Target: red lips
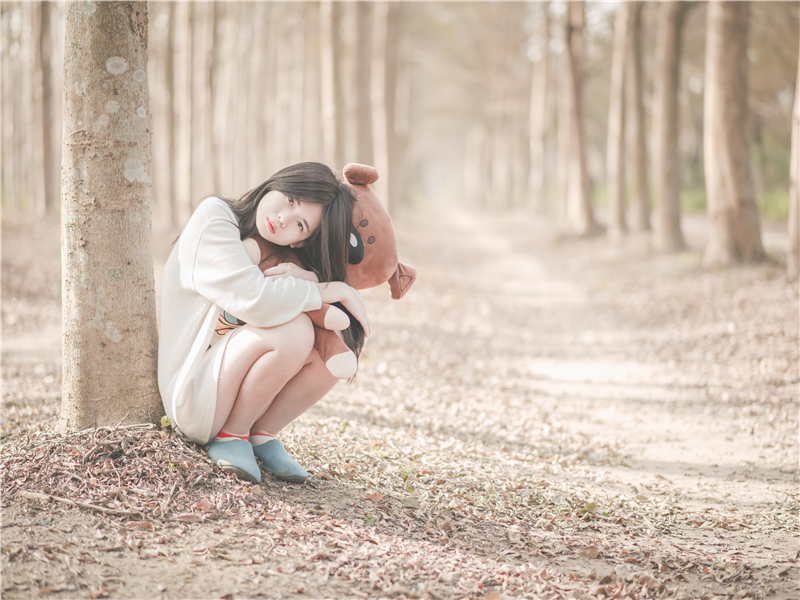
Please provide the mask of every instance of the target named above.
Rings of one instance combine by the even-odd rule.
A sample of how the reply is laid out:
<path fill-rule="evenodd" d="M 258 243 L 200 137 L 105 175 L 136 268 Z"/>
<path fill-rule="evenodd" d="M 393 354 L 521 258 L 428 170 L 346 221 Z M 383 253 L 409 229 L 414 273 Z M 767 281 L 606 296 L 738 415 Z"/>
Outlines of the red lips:
<path fill-rule="evenodd" d="M 270 220 L 272 219 L 267 218 L 266 220 L 269 231 L 273 234 L 276 233 L 276 227 L 272 221 Z"/>

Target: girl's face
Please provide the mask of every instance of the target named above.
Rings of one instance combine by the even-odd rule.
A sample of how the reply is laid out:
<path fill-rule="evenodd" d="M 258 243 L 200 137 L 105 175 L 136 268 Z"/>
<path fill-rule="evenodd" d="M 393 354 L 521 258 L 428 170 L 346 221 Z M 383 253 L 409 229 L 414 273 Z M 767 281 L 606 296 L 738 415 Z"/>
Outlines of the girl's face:
<path fill-rule="evenodd" d="M 256 215 L 257 229 L 262 238 L 269 242 L 282 246 L 300 247 L 320 225 L 323 210 L 322 205 L 311 202 L 306 202 L 291 198 L 276 190 L 272 190 L 263 196 L 258 205 Z"/>

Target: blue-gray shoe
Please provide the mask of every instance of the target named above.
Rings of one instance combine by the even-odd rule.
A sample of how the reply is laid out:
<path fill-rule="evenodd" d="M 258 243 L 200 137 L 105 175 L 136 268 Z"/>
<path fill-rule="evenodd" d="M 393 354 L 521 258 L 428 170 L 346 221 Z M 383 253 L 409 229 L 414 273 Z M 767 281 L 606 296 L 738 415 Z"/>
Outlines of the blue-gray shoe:
<path fill-rule="evenodd" d="M 223 471 L 234 474 L 241 479 L 256 483 L 261 483 L 261 473 L 255 458 L 252 446 L 248 440 L 235 439 L 230 441 L 218 442 L 212 442 L 203 447 L 207 454 Z"/>
<path fill-rule="evenodd" d="M 285 449 L 280 440 L 274 439 L 252 448 L 255 455 L 261 462 L 262 469 L 281 480 L 296 483 L 302 483 L 307 479 L 308 475 L 307 471 L 291 457 Z"/>

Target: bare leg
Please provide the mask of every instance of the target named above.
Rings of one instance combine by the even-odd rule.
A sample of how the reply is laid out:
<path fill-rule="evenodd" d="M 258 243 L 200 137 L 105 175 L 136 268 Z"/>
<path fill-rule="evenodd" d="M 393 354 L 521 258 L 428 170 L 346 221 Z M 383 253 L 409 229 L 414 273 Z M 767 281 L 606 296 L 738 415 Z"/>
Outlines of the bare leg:
<path fill-rule="evenodd" d="M 248 436 L 253 425 L 267 410 L 279 394 L 287 385 L 307 364 L 313 345 L 313 329 L 310 319 L 304 314 L 290 322 L 273 328 L 258 328 L 246 325 L 231 335 L 222 360 L 215 417 L 212 429 L 212 439 L 222 430 L 233 435 Z"/>
<path fill-rule="evenodd" d="M 281 390 L 262 416 L 254 424 L 252 431 L 277 435 L 283 428 L 305 412 L 329 392 L 338 381 L 328 370 L 316 350 L 312 350 L 305 365 Z"/>

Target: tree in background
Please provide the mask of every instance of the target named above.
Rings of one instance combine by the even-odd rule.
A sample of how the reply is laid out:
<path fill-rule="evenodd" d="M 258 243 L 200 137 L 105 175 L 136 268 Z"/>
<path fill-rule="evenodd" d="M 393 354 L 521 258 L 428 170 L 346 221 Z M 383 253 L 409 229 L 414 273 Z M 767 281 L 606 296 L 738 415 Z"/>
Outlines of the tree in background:
<path fill-rule="evenodd" d="M 690 5 L 680 0 L 661 2 L 658 21 L 659 25 L 656 40 L 656 58 L 653 109 L 653 162 L 654 206 L 656 214 L 654 226 L 654 245 L 661 251 L 674 252 L 686 248 L 681 228 L 680 192 L 680 166 L 678 145 L 679 123 L 679 108 L 678 95 L 680 87 L 681 37 L 685 13 Z"/>
<path fill-rule="evenodd" d="M 322 84 L 321 88 L 322 106 L 323 155 L 327 163 L 334 165 L 344 165 L 344 93 L 341 78 L 342 42 L 339 34 L 342 8 L 341 3 L 333 0 L 322 0 L 320 4 L 321 52 L 321 72 Z"/>
<path fill-rule="evenodd" d="M 54 144 L 52 135 L 53 127 L 53 115 L 52 70 L 51 66 L 52 48 L 50 20 L 51 5 L 46 0 L 34 3 L 34 21 L 33 26 L 34 46 L 34 94 L 35 112 L 34 125 L 37 141 L 33 146 L 36 155 L 37 171 L 43 175 L 35 179 L 37 184 L 35 206 L 38 214 L 52 211 L 55 206 L 58 193 L 58 186 L 56 181 Z"/>
<path fill-rule="evenodd" d="M 625 102 L 626 68 L 630 46 L 631 18 L 633 14 L 632 7 L 626 3 L 621 3 L 617 9 L 614 25 L 614 34 L 609 102 L 608 135 L 606 158 L 606 174 L 608 190 L 609 204 L 608 235 L 613 239 L 621 239 L 627 232 L 626 210 L 625 147 L 625 121 L 626 109 Z"/>
<path fill-rule="evenodd" d="M 538 3 L 538 31 L 537 29 L 539 60 L 535 63 L 532 81 L 529 123 L 529 139 L 530 151 L 529 184 L 533 207 L 537 214 L 545 214 L 547 210 L 548 185 L 546 151 L 547 138 L 550 127 L 550 113 L 548 109 L 550 93 L 550 51 L 549 47 L 550 37 L 550 1 Z"/>
<path fill-rule="evenodd" d="M 356 34 L 354 91 L 355 95 L 355 155 L 352 160 L 358 162 L 370 165 L 374 165 L 375 156 L 373 138 L 372 89 L 372 73 L 371 64 L 373 53 L 373 30 L 375 25 L 373 21 L 373 2 L 360 1 L 355 3 Z M 340 170 L 344 165 L 336 165 Z"/>
<path fill-rule="evenodd" d="M 634 228 L 639 231 L 647 231 L 651 230 L 650 219 L 650 193 L 647 169 L 647 148 L 644 105 L 643 48 L 642 42 L 643 32 L 642 14 L 645 2 L 639 0 L 630 3 L 629 9 L 632 13 L 631 22 L 631 32 L 628 71 L 629 75 L 628 96 L 630 120 L 631 158 L 634 173 L 633 190 L 633 203 L 636 208 L 635 213 Z"/>
<path fill-rule="evenodd" d="M 62 298 L 63 326 L 63 390 L 60 420 L 61 429 L 73 430 L 96 425 L 113 425 L 125 419 L 128 424 L 155 420 L 163 412 L 157 386 L 157 334 L 151 238 L 150 181 L 150 117 L 147 66 L 148 15 L 146 2 L 72 2 L 67 4 L 64 76 L 64 127 L 62 177 Z"/>
<path fill-rule="evenodd" d="M 787 259 L 787 273 L 790 279 L 797 279 L 800 266 L 800 55 L 798 61 L 798 69 L 792 117 L 791 134 L 790 173 L 789 208 L 788 224 L 789 236 L 789 247 Z"/>
<path fill-rule="evenodd" d="M 748 46 L 749 2 L 739 2 L 714 0 L 708 4 L 706 52 L 706 87 L 704 105 L 704 157 L 708 210 L 711 226 L 710 240 L 703 257 L 704 264 L 709 265 L 759 261 L 766 256 L 761 241 L 759 216 L 755 198 L 748 102 Z"/>
<path fill-rule="evenodd" d="M 570 141 L 569 170 L 570 175 L 567 196 L 567 216 L 570 228 L 579 235 L 590 235 L 597 232 L 598 226 L 595 220 L 588 169 L 582 91 L 583 74 L 582 69 L 584 13 L 584 1 L 569 1 L 565 24 L 565 39 L 568 68 L 567 74 L 569 95 L 571 137 Z"/>
<path fill-rule="evenodd" d="M 562 218 L 566 211 L 567 183 L 572 181 L 571 217 L 576 213 L 576 197 L 591 199 L 592 186 L 614 188 L 608 164 L 614 19 L 619 3 L 585 3 L 578 15 L 583 33 L 572 40 L 580 47 L 585 177 L 575 175 L 568 52 L 561 19 L 581 3 L 531 3 L 507 2 L 375 4 L 371 95 L 375 160 L 381 174 L 382 197 L 393 207 L 451 199 L 477 206 L 528 207 L 539 175 L 544 175 Z M 357 3 L 232 2 L 186 3 L 150 2 L 150 80 L 153 135 L 152 181 L 156 223 L 178 228 L 205 193 L 240 194 L 279 167 L 299 159 L 319 159 L 338 167 L 356 157 L 356 116 Z M 663 222 L 681 237 L 681 211 L 706 211 L 703 146 L 704 53 L 707 2 L 677 4 L 686 12 L 679 33 L 680 67 L 671 84 L 661 85 L 659 62 L 653 60 L 651 43 L 629 53 L 627 110 L 630 228 L 638 230 Z M 5 217 L 34 212 L 41 196 L 44 123 L 36 123 L 46 82 L 61 90 L 65 3 L 42 4 L 49 10 L 52 51 L 49 61 L 37 2 L 0 2 L 2 83 L 2 204 Z M 796 71 L 800 3 L 751 3 L 749 95 L 755 196 L 765 218 L 786 218 L 790 163 L 790 117 Z M 623 5 L 642 25 L 631 25 L 634 48 L 637 33 L 647 40 L 675 23 L 658 16 L 663 3 Z M 671 187 L 661 185 L 658 171 L 652 171 L 653 212 L 650 217 L 646 167 L 658 168 L 664 136 L 674 151 Z M 55 93 L 51 132 L 56 170 L 60 165 L 61 93 Z M 664 94 L 678 99 L 673 118 L 661 119 L 658 115 Z M 322 107 L 334 93 L 338 98 L 338 117 L 324 121 Z M 340 159 L 323 150 L 323 139 L 340 143 Z M 547 86 L 538 84 L 544 67 L 535 47 L 550 65 Z M 645 128 L 653 134 L 651 163 L 646 163 Z M 544 150 L 538 132 L 544 123 L 551 130 Z M 335 9 L 341 13 L 335 23 L 321 14 Z M 559 26 L 541 31 L 548 16 Z M 659 212 L 672 206 L 672 222 Z M 668 192 L 674 203 L 662 202 L 659 195 Z M 646 90 L 652 80 L 656 89 L 652 98 Z M 545 87 L 551 99 L 542 103 Z"/>

